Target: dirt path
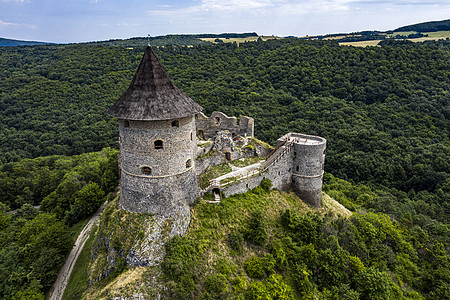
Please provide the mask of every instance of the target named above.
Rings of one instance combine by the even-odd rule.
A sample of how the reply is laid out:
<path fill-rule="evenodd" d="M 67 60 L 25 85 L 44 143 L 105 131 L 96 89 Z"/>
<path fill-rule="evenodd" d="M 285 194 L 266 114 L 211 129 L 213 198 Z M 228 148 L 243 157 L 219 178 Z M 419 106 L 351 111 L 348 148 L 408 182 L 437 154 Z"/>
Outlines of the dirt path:
<path fill-rule="evenodd" d="M 70 277 L 72 271 L 78 257 L 86 242 L 89 237 L 90 233 L 95 222 L 99 219 L 104 208 L 108 204 L 105 202 L 91 218 L 83 229 L 80 233 L 76 241 L 74 246 L 66 260 L 65 264 L 60 271 L 56 280 L 51 289 L 50 294 L 49 300 L 61 300 Z"/>

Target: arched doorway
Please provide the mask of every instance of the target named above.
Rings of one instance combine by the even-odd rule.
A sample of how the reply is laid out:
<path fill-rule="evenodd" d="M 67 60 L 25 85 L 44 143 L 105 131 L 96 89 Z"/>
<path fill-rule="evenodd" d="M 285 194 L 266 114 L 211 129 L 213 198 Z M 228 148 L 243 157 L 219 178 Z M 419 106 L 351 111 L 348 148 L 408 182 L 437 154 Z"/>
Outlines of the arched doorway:
<path fill-rule="evenodd" d="M 219 201 L 221 200 L 220 189 L 218 188 L 213 188 L 212 191 L 214 198 L 215 201 Z"/>

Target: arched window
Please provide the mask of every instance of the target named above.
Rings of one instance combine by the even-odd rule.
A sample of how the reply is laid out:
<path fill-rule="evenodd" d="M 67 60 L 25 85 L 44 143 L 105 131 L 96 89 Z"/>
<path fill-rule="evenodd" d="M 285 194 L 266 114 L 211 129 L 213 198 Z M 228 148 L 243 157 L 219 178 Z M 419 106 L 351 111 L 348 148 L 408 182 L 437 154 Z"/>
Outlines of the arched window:
<path fill-rule="evenodd" d="M 125 128 L 130 127 L 130 122 L 127 120 L 125 120 L 124 123 L 124 127 L 127 127 Z"/>
<path fill-rule="evenodd" d="M 141 167 L 141 170 L 142 174 L 147 175 L 151 175 L 152 173 L 152 168 L 148 166 L 143 166 L 145 167 Z"/>
<path fill-rule="evenodd" d="M 188 159 L 186 162 L 186 168 L 190 168 L 192 164 L 191 159 Z"/>
<path fill-rule="evenodd" d="M 161 140 L 156 140 L 154 143 L 154 149 L 163 149 L 163 141 Z"/>
<path fill-rule="evenodd" d="M 219 117 L 215 117 L 216 126 L 217 125 L 221 124 L 220 123 L 220 118 Z"/>
<path fill-rule="evenodd" d="M 174 127 L 179 127 L 179 120 L 174 120 L 173 122 L 172 120 L 171 126 Z"/>

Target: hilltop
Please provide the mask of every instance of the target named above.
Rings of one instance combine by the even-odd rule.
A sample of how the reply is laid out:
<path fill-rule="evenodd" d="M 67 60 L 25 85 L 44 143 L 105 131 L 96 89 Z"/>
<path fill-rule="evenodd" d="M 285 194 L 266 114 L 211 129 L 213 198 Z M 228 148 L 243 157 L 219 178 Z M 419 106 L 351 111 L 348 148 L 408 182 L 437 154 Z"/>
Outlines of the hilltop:
<path fill-rule="evenodd" d="M 109 299 L 117 297 L 128 299 L 146 298 L 181 299 L 421 299 L 424 291 L 420 283 L 433 271 L 436 280 L 433 285 L 436 289 L 427 287 L 429 298 L 440 298 L 445 288 L 447 259 L 429 256 L 431 252 L 419 246 L 415 230 L 408 231 L 404 225 L 384 214 L 362 210 L 352 213 L 325 193 L 337 195 L 341 201 L 355 204 L 360 201 L 369 206 L 381 200 L 377 194 L 360 185 L 352 185 L 327 173 L 323 197 L 324 207 L 317 211 L 304 203 L 295 194 L 270 190 L 270 181 L 246 193 L 225 198 L 219 204 L 209 203 L 201 198 L 191 207 L 192 221 L 184 237 L 175 236 L 167 240 L 172 225 L 169 219 L 161 233 L 167 242 L 165 246 L 166 255 L 160 266 L 133 266 L 130 260 L 137 253 L 152 253 L 146 240 L 153 237 L 154 220 L 152 215 L 128 213 L 117 208 L 118 198 L 111 202 L 106 209 L 96 232 L 92 234 L 89 245 L 82 255 L 95 258 L 77 264 L 75 268 L 77 276 L 72 279 L 63 299 Z M 429 236 L 419 243 L 430 243 Z M 357 196 L 357 201 L 343 194 Z"/>
<path fill-rule="evenodd" d="M 380 45 L 386 42 L 395 41 L 407 41 L 418 42 L 442 40 L 450 38 L 450 20 L 444 20 L 440 21 L 427 22 L 411 25 L 401 27 L 394 30 L 383 31 L 371 30 L 348 33 L 339 33 L 316 36 L 311 36 L 303 37 L 303 39 L 334 40 L 345 46 L 360 46 L 364 47 L 369 46 L 375 46 Z"/>
<path fill-rule="evenodd" d="M 411 25 L 403 26 L 394 30 L 394 32 L 405 32 L 409 31 L 424 32 L 448 31 L 450 30 L 450 19 L 446 19 L 448 20 L 425 22 Z"/>
<path fill-rule="evenodd" d="M 12 39 L 0 38 L 0 47 L 5 46 L 26 46 L 41 45 L 50 44 L 52 43 L 44 42 L 32 41 L 16 40 Z"/>
<path fill-rule="evenodd" d="M 243 195 L 227 198 L 219 206 L 200 199 L 191 209 L 193 215 L 192 228 L 185 237 L 169 240 L 167 260 L 162 264 L 163 280 L 172 298 L 188 293 L 189 297 L 224 298 L 234 295 L 239 299 L 269 293 L 304 298 L 311 294 L 323 299 L 364 299 L 371 298 L 444 299 L 449 293 L 449 162 L 449 41 L 445 40 L 416 43 L 395 40 L 368 48 L 343 47 L 333 40 L 305 40 L 285 38 L 243 43 L 206 43 L 190 47 L 165 45 L 154 49 L 177 86 L 205 108 L 205 112 L 222 111 L 231 116 L 247 115 L 255 119 L 257 138 L 272 144 L 286 131 L 304 132 L 325 137 L 328 142 L 324 191 L 353 214 L 346 217 L 339 213 L 315 212 L 309 215 L 299 198 L 262 187 Z M 110 47 L 94 44 L 40 45 L 30 47 L 1 47 L 0 52 L 0 142 L 2 154 L 0 158 L 0 298 L 25 297 L 43 299 L 76 236 L 86 219 L 117 186 L 117 150 L 108 149 L 95 153 L 107 146 L 117 149 L 117 122 L 106 115 L 106 110 L 128 86 L 142 55 L 143 47 Z M 119 219 L 141 228 L 148 215 L 137 217 L 119 210 L 111 204 L 96 235 L 92 235 L 82 265 L 93 275 L 107 267 L 100 264 L 103 246 L 126 250 L 132 243 L 112 239 L 109 244 L 96 238 L 120 228 Z M 108 277 L 94 283 L 93 295 L 113 293 L 138 293 L 137 283 L 146 293 L 152 287 L 147 284 L 159 269 L 128 266 L 122 258 L 126 253 L 118 251 L 115 268 Z M 90 287 L 86 271 L 77 271 L 78 280 L 76 295 L 80 295 Z M 98 254 L 98 266 L 91 265 L 91 249 Z M 371 279 L 380 284 L 378 289 L 360 283 Z M 260 246 L 255 231 L 267 236 L 266 242 Z M 302 232 L 315 233 L 315 238 L 303 236 Z M 39 211 L 30 205 L 42 204 Z M 12 216 L 6 212 L 19 208 Z M 219 248 L 226 256 L 217 255 Z M 229 220 L 236 217 L 236 225 Z"/>

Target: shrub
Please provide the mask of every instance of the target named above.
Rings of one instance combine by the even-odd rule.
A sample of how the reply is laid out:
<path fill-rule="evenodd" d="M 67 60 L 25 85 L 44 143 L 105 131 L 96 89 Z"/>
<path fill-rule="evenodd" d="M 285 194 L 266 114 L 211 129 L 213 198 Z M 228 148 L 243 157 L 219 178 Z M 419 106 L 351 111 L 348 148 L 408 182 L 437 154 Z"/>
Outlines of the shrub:
<path fill-rule="evenodd" d="M 197 276 L 193 272 L 198 261 L 197 251 L 193 242 L 182 237 L 176 235 L 170 240 L 165 244 L 166 255 L 164 260 L 162 264 L 162 268 L 166 276 L 173 280 L 179 280 L 182 276 L 186 274 L 191 274 L 193 278 Z"/>
<path fill-rule="evenodd" d="M 168 292 L 171 298 L 181 298 L 183 299 L 193 297 L 190 296 L 195 289 L 199 271 L 198 269 L 199 261 L 198 253 L 194 243 L 186 238 L 178 236 L 175 236 L 165 244 L 166 255 L 164 260 L 161 265 L 164 275 L 169 279 Z"/>
<path fill-rule="evenodd" d="M 268 239 L 268 234 L 267 232 L 265 223 L 263 221 L 263 214 L 259 211 L 253 213 L 249 221 L 249 227 L 245 237 L 246 237 L 247 241 L 248 241 L 257 245 L 261 246 L 265 245 Z"/>
<path fill-rule="evenodd" d="M 242 252 L 243 249 L 244 237 L 240 232 L 231 232 L 227 237 L 227 241 L 230 248 L 238 254 Z"/>
<path fill-rule="evenodd" d="M 214 299 L 223 298 L 229 291 L 228 285 L 228 281 L 225 275 L 221 274 L 212 274 L 214 275 L 209 275 L 205 280 L 204 285 L 205 289 Z"/>
<path fill-rule="evenodd" d="M 260 185 L 263 190 L 268 191 L 272 188 L 272 183 L 270 179 L 264 178 L 266 179 L 263 179 Z"/>
<path fill-rule="evenodd" d="M 265 272 L 264 259 L 259 257 L 250 257 L 244 265 L 244 268 L 247 274 L 250 278 L 257 279 L 261 279 L 265 276 Z"/>
<path fill-rule="evenodd" d="M 310 280 L 311 273 L 309 272 L 305 266 L 301 266 L 297 264 L 293 266 L 291 274 L 297 290 L 303 298 L 307 298 L 307 297 L 312 295 L 313 286 Z"/>
<path fill-rule="evenodd" d="M 271 298 L 267 289 L 265 285 L 261 282 L 252 282 L 249 286 L 245 295 L 245 299 L 248 300 L 270 300 Z"/>
<path fill-rule="evenodd" d="M 290 299 L 294 299 L 294 292 L 292 288 L 292 287 L 285 283 L 282 276 L 277 274 L 273 274 L 266 280 L 266 284 L 268 292 L 272 299 L 285 300 Z"/>
<path fill-rule="evenodd" d="M 386 272 L 382 272 L 373 267 L 370 267 L 363 270 L 354 277 L 354 284 L 357 292 L 361 293 L 361 299 L 390 299 L 391 280 Z"/>
<path fill-rule="evenodd" d="M 65 217 L 65 222 L 70 226 L 87 217 L 91 215 L 100 207 L 104 200 L 104 192 L 97 183 L 91 182 L 80 190 L 75 194 L 75 199 L 74 204 L 70 206 L 70 211 L 66 212 Z"/>

